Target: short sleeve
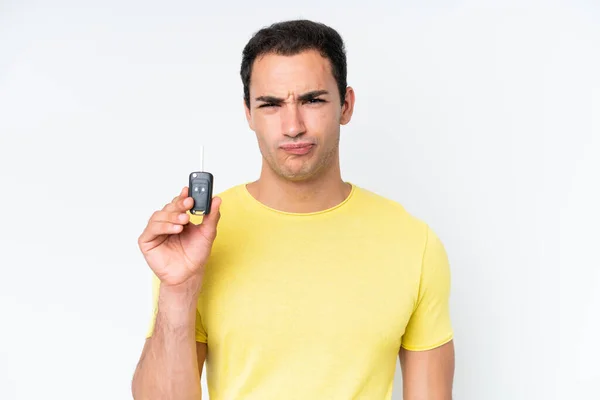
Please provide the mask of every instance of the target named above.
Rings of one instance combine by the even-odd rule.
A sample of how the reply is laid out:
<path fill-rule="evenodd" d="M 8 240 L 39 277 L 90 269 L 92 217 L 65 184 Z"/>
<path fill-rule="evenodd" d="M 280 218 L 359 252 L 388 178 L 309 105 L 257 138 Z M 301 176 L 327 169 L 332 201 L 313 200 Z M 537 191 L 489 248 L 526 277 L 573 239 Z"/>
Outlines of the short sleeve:
<path fill-rule="evenodd" d="M 150 338 L 153 334 L 157 315 L 158 311 L 158 301 L 160 284 L 160 280 L 159 280 L 154 273 L 152 276 L 152 299 L 153 309 L 148 328 L 146 334 L 146 338 Z M 207 335 L 202 323 L 202 321 L 198 306 L 196 309 L 195 336 L 197 342 L 207 342 Z"/>
<path fill-rule="evenodd" d="M 422 259 L 420 283 L 416 305 L 407 325 L 402 340 L 402 348 L 413 351 L 419 351 L 432 349 L 448 342 L 453 338 L 453 330 L 451 322 L 449 305 L 451 284 L 451 276 L 448 255 L 439 237 L 427 226 L 427 235 Z"/>

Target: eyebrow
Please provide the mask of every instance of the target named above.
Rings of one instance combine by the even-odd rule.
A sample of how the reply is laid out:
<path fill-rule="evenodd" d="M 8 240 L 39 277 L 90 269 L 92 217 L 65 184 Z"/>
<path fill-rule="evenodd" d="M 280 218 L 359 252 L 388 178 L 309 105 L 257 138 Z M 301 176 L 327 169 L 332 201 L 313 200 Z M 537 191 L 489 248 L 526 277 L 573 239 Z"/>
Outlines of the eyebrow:
<path fill-rule="evenodd" d="M 312 99 L 322 95 L 329 94 L 328 90 L 317 90 L 311 91 L 300 95 L 298 98 L 300 101 L 304 101 Z M 260 101 L 268 103 L 279 104 L 283 103 L 284 99 L 279 97 L 271 96 L 260 96 L 255 98 L 256 101 Z"/>

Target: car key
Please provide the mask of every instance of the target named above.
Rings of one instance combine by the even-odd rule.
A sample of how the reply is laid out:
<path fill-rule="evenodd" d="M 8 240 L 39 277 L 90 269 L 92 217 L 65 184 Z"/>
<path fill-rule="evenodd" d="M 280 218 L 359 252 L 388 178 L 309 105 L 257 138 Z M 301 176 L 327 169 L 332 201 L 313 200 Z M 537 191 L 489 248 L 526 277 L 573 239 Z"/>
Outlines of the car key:
<path fill-rule="evenodd" d="M 202 145 L 201 148 L 200 171 L 193 172 L 189 174 L 188 196 L 193 198 L 194 204 L 191 209 L 190 212 L 195 215 L 207 215 L 210 213 L 213 189 L 213 176 L 211 173 L 204 171 L 204 148 Z"/>

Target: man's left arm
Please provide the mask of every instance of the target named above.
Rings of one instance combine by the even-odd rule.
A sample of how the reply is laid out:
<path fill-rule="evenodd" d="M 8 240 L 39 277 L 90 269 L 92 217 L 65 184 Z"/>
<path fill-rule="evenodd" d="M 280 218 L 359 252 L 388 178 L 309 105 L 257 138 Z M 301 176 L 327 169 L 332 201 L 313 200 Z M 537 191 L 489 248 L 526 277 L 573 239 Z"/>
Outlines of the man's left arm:
<path fill-rule="evenodd" d="M 451 400 L 455 365 L 455 353 L 449 303 L 451 282 L 449 261 L 444 246 L 436 234 L 428 226 L 422 261 L 420 283 L 416 304 L 403 336 L 399 356 L 402 370 L 403 382 L 403 400 Z"/>
<path fill-rule="evenodd" d="M 433 349 L 422 351 L 411 351 L 401 348 L 399 355 L 402 370 L 403 388 L 403 400 L 451 400 L 455 365 L 454 346 L 453 340 Z"/>

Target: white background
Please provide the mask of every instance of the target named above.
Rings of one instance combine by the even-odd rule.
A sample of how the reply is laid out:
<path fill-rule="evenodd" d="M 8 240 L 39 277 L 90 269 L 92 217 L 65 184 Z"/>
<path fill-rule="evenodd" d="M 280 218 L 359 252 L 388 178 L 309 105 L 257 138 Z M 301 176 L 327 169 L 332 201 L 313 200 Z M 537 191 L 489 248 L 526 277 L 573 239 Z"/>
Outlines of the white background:
<path fill-rule="evenodd" d="M 151 213 L 178 193 L 190 171 L 198 169 L 199 144 L 206 147 L 205 167 L 216 175 L 215 191 L 257 178 L 261 159 L 255 139 L 244 119 L 239 68 L 242 48 L 253 32 L 266 24 L 298 16 L 320 20 L 338 29 L 348 44 L 349 82 L 358 94 L 354 118 L 342 131 L 341 153 L 343 178 L 401 202 L 409 211 L 428 222 L 444 240 L 453 266 L 452 306 L 457 355 L 454 399 L 462 400 L 599 399 L 600 272 L 599 245 L 600 55 L 600 4 L 596 1 L 513 1 L 379 2 L 248 2 L 54 1 L 0 0 L 0 195 L 2 214 L 0 226 L 0 399 L 130 399 L 130 380 L 140 353 L 151 312 L 150 275 L 135 242 Z M 394 399 L 401 399 L 399 369 Z"/>

